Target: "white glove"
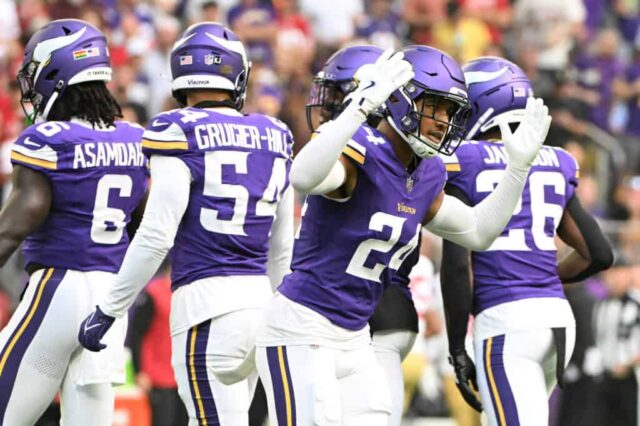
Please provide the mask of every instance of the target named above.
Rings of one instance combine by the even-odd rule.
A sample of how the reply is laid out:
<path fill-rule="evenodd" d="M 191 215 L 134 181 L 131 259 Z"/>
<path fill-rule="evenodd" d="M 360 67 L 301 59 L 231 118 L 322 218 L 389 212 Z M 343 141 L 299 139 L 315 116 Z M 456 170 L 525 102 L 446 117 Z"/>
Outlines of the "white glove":
<path fill-rule="evenodd" d="M 548 113 L 548 109 L 544 104 L 543 100 L 539 98 L 529 97 L 527 100 L 524 116 L 515 133 L 512 133 L 508 123 L 505 121 L 499 121 L 499 126 L 508 157 L 508 165 L 512 168 L 522 171 L 527 171 L 531 166 L 547 135 L 551 121 L 551 117 Z"/>
<path fill-rule="evenodd" d="M 357 110 L 363 116 L 363 120 L 378 108 L 383 105 L 392 93 L 401 87 L 414 77 L 413 69 L 411 64 L 403 59 L 405 55 L 401 52 L 393 53 L 392 49 L 388 49 L 380 56 L 374 64 L 366 64 L 360 67 L 355 73 L 354 78 L 358 84 L 357 87 L 344 101 L 351 100 L 348 108 Z"/>

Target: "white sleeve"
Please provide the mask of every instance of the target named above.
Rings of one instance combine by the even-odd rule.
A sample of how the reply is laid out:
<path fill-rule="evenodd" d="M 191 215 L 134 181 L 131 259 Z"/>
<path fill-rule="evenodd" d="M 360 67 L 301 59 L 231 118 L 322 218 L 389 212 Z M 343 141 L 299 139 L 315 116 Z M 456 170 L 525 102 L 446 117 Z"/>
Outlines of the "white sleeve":
<path fill-rule="evenodd" d="M 151 159 L 151 178 L 152 182 L 149 197 L 141 223 L 127 251 L 113 287 L 103 302 L 99 304 L 100 308 L 105 314 L 115 317 L 122 317 L 133 303 L 138 293 L 151 279 L 173 245 L 177 230 L 188 204 L 191 180 L 191 175 L 189 169 L 183 161 L 175 157 L 154 155 Z"/>
<path fill-rule="evenodd" d="M 275 219 L 271 229 L 271 234 L 269 240 L 269 247 L 267 263 L 267 273 L 274 291 L 280 284 L 285 275 L 290 272 L 290 267 L 293 247 L 294 229 L 293 211 L 294 207 L 294 191 L 290 186 L 284 193 L 277 210 Z"/>
<path fill-rule="evenodd" d="M 474 251 L 486 250 L 501 233 L 511 218 L 524 187 L 528 173 L 528 169 L 521 169 L 508 166 L 494 191 L 480 203 L 473 207 L 468 206 L 455 197 L 445 195 L 442 203 L 434 218 L 425 226 L 428 230 L 441 237 Z"/>
<path fill-rule="evenodd" d="M 366 118 L 355 108 L 347 107 L 335 120 L 325 123 L 296 156 L 293 161 L 290 173 L 291 185 L 298 191 L 305 194 L 313 193 L 318 194 L 329 192 L 338 188 L 344 183 L 345 175 L 344 168 L 338 160 L 344 148 Z"/>

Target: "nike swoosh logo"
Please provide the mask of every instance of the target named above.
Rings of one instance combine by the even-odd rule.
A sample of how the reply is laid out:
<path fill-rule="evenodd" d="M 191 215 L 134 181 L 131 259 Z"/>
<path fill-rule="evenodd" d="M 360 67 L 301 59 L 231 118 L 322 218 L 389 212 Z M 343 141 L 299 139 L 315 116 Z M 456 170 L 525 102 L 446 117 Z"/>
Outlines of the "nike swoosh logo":
<path fill-rule="evenodd" d="M 158 119 L 157 119 L 152 122 L 152 126 L 154 126 L 155 127 L 170 124 L 168 123 L 159 121 Z"/>
<path fill-rule="evenodd" d="M 40 147 L 42 146 L 38 143 L 31 141 L 29 137 L 26 137 L 23 141 L 24 144 L 27 145 L 38 147 Z"/>
<path fill-rule="evenodd" d="M 101 326 L 101 324 L 94 324 L 90 326 L 87 325 L 86 324 L 84 329 L 85 333 L 90 330 L 97 327 Z"/>
<path fill-rule="evenodd" d="M 370 83 L 367 87 L 363 88 L 362 91 L 366 90 L 374 86 L 375 86 L 375 82 L 371 81 L 368 83 Z"/>
<path fill-rule="evenodd" d="M 465 79 L 467 85 L 478 83 L 487 82 L 495 79 L 499 77 L 509 69 L 506 67 L 504 67 L 499 70 L 491 72 L 479 71 L 472 71 L 464 73 Z"/>

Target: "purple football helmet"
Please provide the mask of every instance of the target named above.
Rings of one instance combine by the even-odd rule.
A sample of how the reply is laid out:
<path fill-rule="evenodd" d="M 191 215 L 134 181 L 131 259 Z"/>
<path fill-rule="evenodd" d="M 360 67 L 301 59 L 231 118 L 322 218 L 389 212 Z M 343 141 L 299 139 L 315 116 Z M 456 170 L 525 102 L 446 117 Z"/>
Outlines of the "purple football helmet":
<path fill-rule="evenodd" d="M 465 132 L 465 125 L 469 112 L 464 76 L 460 67 L 451 57 L 437 49 L 422 45 L 412 45 L 399 50 L 404 53 L 404 59 L 413 66 L 415 77 L 405 85 L 392 94 L 385 104 L 387 121 L 410 146 L 416 155 L 422 158 L 434 156 L 439 153 L 450 155 L 456 150 Z M 437 142 L 429 139 L 427 135 L 421 135 L 421 122 L 426 118 L 447 126 Z M 448 123 L 434 117 L 440 102 L 446 102 L 450 106 Z M 433 102 L 428 106 L 432 113 L 426 112 L 427 99 Z M 425 101 L 420 102 L 424 97 Z"/>
<path fill-rule="evenodd" d="M 181 91 L 187 89 L 212 89 L 230 91 L 234 107 L 239 110 L 243 107 L 246 96 L 248 77 L 250 70 L 250 63 L 244 46 L 236 34 L 221 24 L 212 22 L 206 22 L 191 25 L 174 45 L 171 54 L 172 89 L 174 98 L 182 105 L 186 105 L 186 97 Z"/>
<path fill-rule="evenodd" d="M 522 69 L 508 60 L 497 57 L 482 57 L 469 62 L 462 67 L 465 76 L 471 109 L 471 114 L 467 125 L 468 131 L 466 137 L 471 139 L 485 132 L 498 125 L 498 119 L 510 123 L 519 123 L 523 115 L 528 97 L 533 96 L 533 92 L 530 81 Z"/>
<path fill-rule="evenodd" d="M 353 91 L 357 85 L 354 79 L 355 72 L 363 65 L 374 63 L 384 51 L 376 46 L 351 46 L 342 49 L 333 54 L 327 61 L 320 72 L 314 77 L 312 85 L 308 104 L 306 106 L 307 123 L 312 133 L 317 127 L 314 122 L 315 112 L 318 108 L 321 123 L 335 118 L 341 113 L 345 106 L 343 102 L 346 95 Z"/>
<path fill-rule="evenodd" d="M 68 86 L 91 81 L 110 82 L 112 73 L 106 39 L 102 32 L 85 21 L 73 19 L 62 19 L 52 21 L 33 35 L 26 46 L 22 67 L 16 76 L 21 88 L 21 102 L 26 115 L 33 121 L 36 117 L 45 120 L 55 102 L 64 92 Z M 28 114 L 24 103 L 30 103 L 33 108 L 32 114 Z"/>

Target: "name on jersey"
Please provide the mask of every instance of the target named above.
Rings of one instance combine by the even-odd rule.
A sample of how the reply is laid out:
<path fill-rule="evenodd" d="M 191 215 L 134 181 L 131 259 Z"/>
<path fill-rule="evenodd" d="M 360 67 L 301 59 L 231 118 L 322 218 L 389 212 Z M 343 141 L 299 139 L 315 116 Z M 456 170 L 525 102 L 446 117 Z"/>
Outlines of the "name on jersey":
<path fill-rule="evenodd" d="M 114 142 L 112 143 L 91 143 L 79 144 L 75 146 L 73 165 L 73 169 L 96 167 L 105 167 L 114 166 L 119 167 L 144 166 L 145 162 L 145 158 L 140 144 L 132 143 Z"/>
<path fill-rule="evenodd" d="M 269 127 L 260 129 L 256 126 L 230 123 L 209 123 L 194 126 L 194 132 L 198 148 L 204 150 L 216 147 L 237 147 L 261 150 L 264 144 L 270 151 L 287 155 L 287 141 L 284 132 Z M 261 129 L 265 134 L 261 134 Z"/>
<path fill-rule="evenodd" d="M 507 156 L 505 147 L 500 145 L 484 145 L 483 147 L 485 152 L 484 161 L 485 164 L 507 164 Z M 543 148 L 538 153 L 533 162 L 533 166 L 550 166 L 559 167 L 559 160 L 554 149 L 547 149 Z"/>

